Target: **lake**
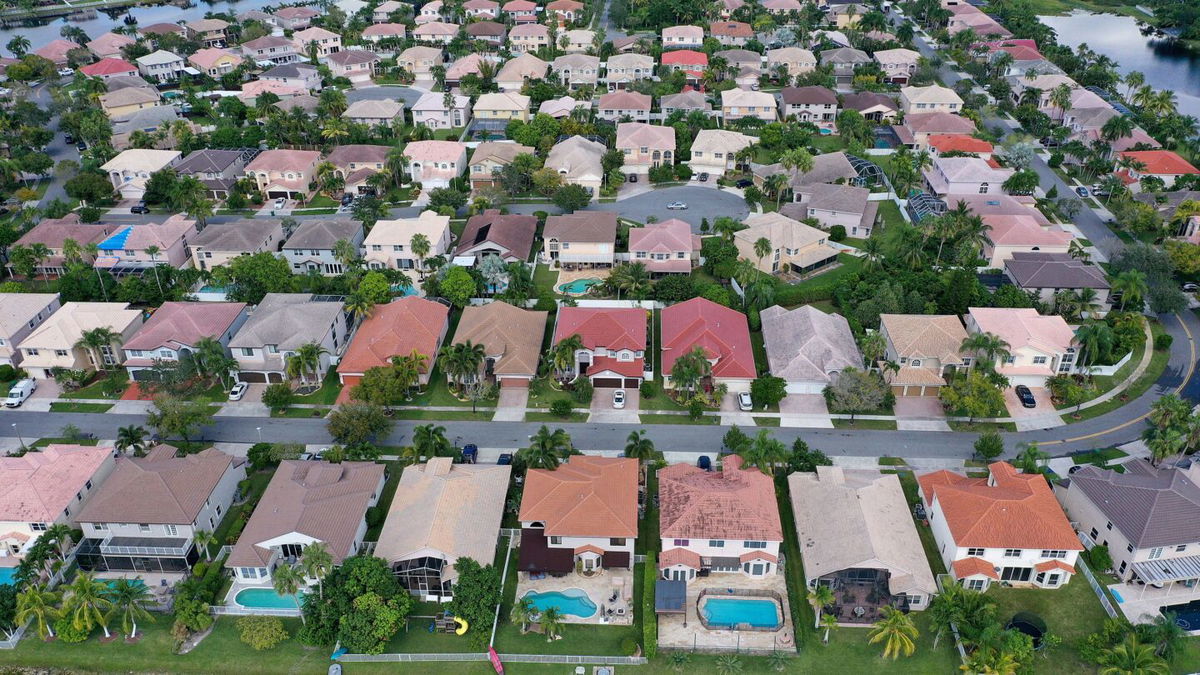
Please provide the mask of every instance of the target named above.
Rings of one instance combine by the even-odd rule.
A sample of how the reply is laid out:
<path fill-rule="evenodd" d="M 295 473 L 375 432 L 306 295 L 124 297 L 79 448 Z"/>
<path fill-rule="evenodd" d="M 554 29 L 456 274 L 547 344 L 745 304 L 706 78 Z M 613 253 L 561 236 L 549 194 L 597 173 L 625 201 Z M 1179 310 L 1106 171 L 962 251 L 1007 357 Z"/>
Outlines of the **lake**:
<path fill-rule="evenodd" d="M 1103 14 L 1077 11 L 1063 16 L 1042 16 L 1037 18 L 1056 31 L 1059 43 L 1073 48 L 1085 42 L 1093 51 L 1107 56 L 1118 63 L 1117 70 L 1123 74 L 1133 71 L 1140 71 L 1145 75 L 1146 83 L 1156 89 L 1170 89 L 1176 93 L 1178 110 L 1182 113 L 1200 118 L 1200 53 L 1186 48 L 1182 44 L 1141 34 L 1135 18 L 1123 15 Z"/>

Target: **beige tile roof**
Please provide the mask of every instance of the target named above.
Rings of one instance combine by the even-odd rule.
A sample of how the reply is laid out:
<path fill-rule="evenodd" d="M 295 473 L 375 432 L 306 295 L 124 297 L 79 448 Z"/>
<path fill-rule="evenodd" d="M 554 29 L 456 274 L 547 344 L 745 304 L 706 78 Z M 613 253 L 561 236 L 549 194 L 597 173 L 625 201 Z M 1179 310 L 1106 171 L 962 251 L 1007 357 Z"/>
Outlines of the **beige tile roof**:
<path fill-rule="evenodd" d="M 506 465 L 478 464 L 453 464 L 450 457 L 437 457 L 424 464 L 407 466 L 403 471 L 374 555 L 391 563 L 415 557 L 432 555 L 442 557 L 449 563 L 442 571 L 443 580 L 454 580 L 458 575 L 452 564 L 460 557 L 469 557 L 484 566 L 492 562 L 504 509 L 511 467 Z"/>
<path fill-rule="evenodd" d="M 963 340 L 967 338 L 967 333 L 959 317 L 952 315 L 934 315 L 884 314 L 880 317 L 882 329 L 897 352 L 897 357 L 918 358 L 936 358 L 944 364 L 961 364 L 960 348 Z"/>
<path fill-rule="evenodd" d="M 21 342 L 20 347 L 70 350 L 86 331 L 101 327 L 107 327 L 121 334 L 133 323 L 142 321 L 142 311 L 135 309 L 130 309 L 128 304 L 116 302 L 66 302 L 52 316 L 34 330 Z"/>
<path fill-rule="evenodd" d="M 61 516 L 66 508 L 74 502 L 76 495 L 112 455 L 113 447 L 52 444 L 37 452 L 30 452 L 21 457 L 0 457 L 0 521 L 32 523 L 39 522 L 52 522 Z"/>
<path fill-rule="evenodd" d="M 933 103 L 938 104 L 953 103 L 962 104 L 962 99 L 951 89 L 937 85 L 901 87 L 901 95 L 905 97 L 912 102 Z"/>
<path fill-rule="evenodd" d="M 638 459 L 576 455 L 554 470 L 530 469 L 527 474 L 519 517 L 522 522 L 540 521 L 544 523 L 546 536 L 615 537 L 637 537 L 637 507 Z"/>
<path fill-rule="evenodd" d="M 154 172 L 167 166 L 180 157 L 180 152 L 172 150 L 135 149 L 130 149 L 122 152 L 99 168 L 105 171 L 122 171 L 120 170 Z"/>
<path fill-rule="evenodd" d="M 721 152 L 725 154 L 733 154 L 755 142 L 756 138 L 738 132 L 714 129 L 705 129 L 698 132 L 692 144 L 692 150 L 710 153 Z"/>
<path fill-rule="evenodd" d="M 78 516 L 78 522 L 99 523 L 122 522 L 157 524 L 191 525 L 226 473 L 235 463 L 232 456 L 213 448 L 194 454 L 174 457 L 175 449 L 170 446 L 158 446 L 168 452 L 154 452 L 143 458 L 118 458 L 114 469 Z"/>
<path fill-rule="evenodd" d="M 499 356 L 493 371 L 498 375 L 536 376 L 542 341 L 548 313 L 544 311 L 532 311 L 521 309 L 504 302 L 498 301 L 479 306 L 469 306 L 464 309 L 453 339 L 453 344 L 468 342 L 483 345 L 487 357 Z"/>
<path fill-rule="evenodd" d="M 294 532 L 311 537 L 326 544 L 335 564 L 340 563 L 347 555 L 359 526 L 372 499 L 378 497 L 377 491 L 385 473 L 385 465 L 368 462 L 346 462 L 335 464 L 313 461 L 286 460 L 281 462 L 226 562 L 226 567 L 266 567 L 272 553 L 257 544 Z"/>
<path fill-rule="evenodd" d="M 790 311 L 776 305 L 761 311 L 763 333 L 770 373 L 789 381 L 829 382 L 832 374 L 850 367 L 859 368 L 863 366 L 861 355 L 845 318 L 836 314 L 827 314 L 807 304 Z"/>
<path fill-rule="evenodd" d="M 530 98 L 531 97 L 511 92 L 493 92 L 480 95 L 473 108 L 477 114 L 481 111 L 528 111 Z"/>
<path fill-rule="evenodd" d="M 3 302 L 0 302 L 0 336 L 10 336 L 17 332 L 32 320 L 58 297 L 58 293 L 10 293 L 3 295 Z"/>
<path fill-rule="evenodd" d="M 1074 333 L 1062 317 L 1057 315 L 1040 315 L 1035 308 L 983 308 L 973 307 L 968 309 L 968 313 L 974 320 L 980 331 L 993 333 L 1007 342 L 1013 351 L 1026 347 L 1049 353 L 1063 353 L 1074 341 Z"/>
<path fill-rule="evenodd" d="M 635 122 L 617 124 L 616 148 L 627 148 L 647 147 L 653 150 L 667 150 L 674 151 L 676 147 L 676 139 L 674 127 Z"/>
<path fill-rule="evenodd" d="M 478 164 L 488 160 L 503 164 L 508 164 L 517 156 L 521 154 L 535 154 L 534 148 L 516 143 L 506 142 L 496 142 L 486 141 L 479 144 L 474 150 L 468 162 L 472 165 Z"/>
<path fill-rule="evenodd" d="M 602 158 L 607 150 L 605 145 L 580 136 L 572 136 L 552 146 L 543 165 L 559 172 L 567 182 L 574 180 L 599 180 L 602 176 Z"/>

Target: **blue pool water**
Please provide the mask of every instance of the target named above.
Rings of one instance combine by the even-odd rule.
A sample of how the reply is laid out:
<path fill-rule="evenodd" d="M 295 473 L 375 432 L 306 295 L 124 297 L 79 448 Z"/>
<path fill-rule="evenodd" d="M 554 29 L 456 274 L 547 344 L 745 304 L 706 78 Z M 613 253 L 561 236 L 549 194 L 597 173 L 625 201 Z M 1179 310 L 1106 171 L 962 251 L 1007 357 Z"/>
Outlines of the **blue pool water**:
<path fill-rule="evenodd" d="M 833 131 L 827 128 L 821 128 L 819 132 L 821 136 L 822 135 L 831 135 Z"/>
<path fill-rule="evenodd" d="M 568 589 L 562 592 L 557 591 L 541 592 L 531 591 L 525 595 L 539 612 L 551 607 L 555 607 L 563 614 L 567 614 L 585 618 L 590 617 L 596 613 L 597 607 L 590 599 L 585 591 L 578 589 Z"/>
<path fill-rule="evenodd" d="M 406 287 L 399 284 L 391 286 L 391 291 L 397 294 L 401 297 L 405 297 L 417 295 L 419 291 L 415 285 L 411 285 Z"/>
<path fill-rule="evenodd" d="M 300 597 L 290 595 L 286 596 L 281 596 L 272 589 L 263 588 L 241 590 L 234 598 L 234 602 L 241 606 L 250 608 L 293 609 L 297 608 L 297 599 L 302 600 L 302 594 L 298 594 Z"/>
<path fill-rule="evenodd" d="M 585 278 L 583 279 L 578 279 L 559 285 L 558 290 L 562 293 L 580 295 L 586 293 L 591 286 L 602 283 L 602 279 L 596 278 Z"/>
<path fill-rule="evenodd" d="M 141 579 L 134 578 L 129 580 L 133 586 L 140 586 L 144 587 L 146 586 L 145 582 Z M 103 582 L 111 588 L 115 587 L 117 580 L 115 579 L 108 579 Z"/>
<path fill-rule="evenodd" d="M 1110 588 L 1110 592 L 1114 598 L 1118 603 L 1124 603 L 1123 597 L 1121 595 L 1117 590 Z"/>
<path fill-rule="evenodd" d="M 0 585 L 5 584 L 14 584 L 13 578 L 15 577 L 16 567 L 0 567 Z"/>
<path fill-rule="evenodd" d="M 776 628 L 780 626 L 776 602 L 768 599 L 733 597 L 709 597 L 703 607 L 705 618 L 712 625 L 732 626 L 738 624 L 748 624 L 755 627 L 766 628 Z"/>

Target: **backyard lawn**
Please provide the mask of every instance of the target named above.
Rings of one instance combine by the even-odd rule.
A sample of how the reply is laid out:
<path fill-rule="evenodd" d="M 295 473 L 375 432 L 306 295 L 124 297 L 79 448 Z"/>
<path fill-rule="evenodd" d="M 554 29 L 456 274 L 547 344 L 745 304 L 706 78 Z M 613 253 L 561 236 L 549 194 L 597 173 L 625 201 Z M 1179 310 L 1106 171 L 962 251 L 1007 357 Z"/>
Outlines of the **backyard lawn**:
<path fill-rule="evenodd" d="M 1005 623 L 1017 612 L 1026 611 L 1035 614 L 1045 622 L 1048 631 L 1062 638 L 1062 644 L 1048 653 L 1039 655 L 1054 664 L 1054 671 L 1062 673 L 1094 673 L 1097 667 L 1080 659 L 1078 649 L 1088 635 L 1100 630 L 1108 617 L 1083 574 L 1076 574 L 1065 587 L 1054 590 L 1003 588 L 993 585 L 985 594 L 998 603 L 998 619 Z"/>

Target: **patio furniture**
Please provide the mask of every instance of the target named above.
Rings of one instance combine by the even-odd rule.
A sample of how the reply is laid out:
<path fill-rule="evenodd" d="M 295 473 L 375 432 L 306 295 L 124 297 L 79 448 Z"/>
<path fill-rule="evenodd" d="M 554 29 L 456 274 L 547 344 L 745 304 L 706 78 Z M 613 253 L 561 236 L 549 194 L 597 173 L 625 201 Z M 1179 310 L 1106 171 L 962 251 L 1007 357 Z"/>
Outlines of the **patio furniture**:
<path fill-rule="evenodd" d="M 866 613 L 866 608 L 862 606 L 856 606 L 853 611 L 856 616 L 861 617 Z"/>

